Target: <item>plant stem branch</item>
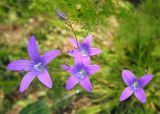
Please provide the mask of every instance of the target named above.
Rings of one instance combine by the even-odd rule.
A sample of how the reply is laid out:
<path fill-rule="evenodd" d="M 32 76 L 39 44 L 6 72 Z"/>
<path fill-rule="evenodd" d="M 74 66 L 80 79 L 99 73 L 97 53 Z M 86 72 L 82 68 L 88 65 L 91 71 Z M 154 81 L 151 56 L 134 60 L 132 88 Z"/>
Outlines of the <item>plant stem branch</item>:
<path fill-rule="evenodd" d="M 74 35 L 76 39 L 77 47 L 79 51 L 80 47 L 79 49 L 78 39 L 72 25 L 70 22 L 71 21 L 65 21 L 65 22 L 71 29 L 74 34 Z"/>

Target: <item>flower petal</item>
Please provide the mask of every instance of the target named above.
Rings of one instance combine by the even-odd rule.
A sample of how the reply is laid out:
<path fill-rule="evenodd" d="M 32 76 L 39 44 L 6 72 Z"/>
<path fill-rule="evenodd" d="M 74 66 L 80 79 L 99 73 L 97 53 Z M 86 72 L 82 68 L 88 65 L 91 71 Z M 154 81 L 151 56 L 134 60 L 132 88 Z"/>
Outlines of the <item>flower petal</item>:
<path fill-rule="evenodd" d="M 75 64 L 78 64 L 83 63 L 85 65 L 90 65 L 90 57 L 88 56 L 82 56 L 80 53 L 76 55 L 74 60 Z"/>
<path fill-rule="evenodd" d="M 91 64 L 90 59 L 90 57 L 88 56 L 82 56 L 82 60 L 84 65 L 90 65 Z"/>
<path fill-rule="evenodd" d="M 74 66 L 70 66 L 69 70 L 67 70 L 70 74 L 75 75 L 76 71 L 76 67 Z"/>
<path fill-rule="evenodd" d="M 124 81 L 126 84 L 127 85 L 129 86 L 130 85 L 135 81 L 136 81 L 136 77 L 135 76 L 131 71 L 127 70 L 123 70 L 122 73 L 122 77 Z"/>
<path fill-rule="evenodd" d="M 67 19 L 64 13 L 63 14 L 60 10 L 56 10 L 56 14 L 59 18 L 61 20 L 66 20 Z"/>
<path fill-rule="evenodd" d="M 72 38 L 69 39 L 69 40 L 73 46 L 77 48 L 77 43 L 76 39 Z M 80 43 L 78 41 L 78 46 L 80 46 Z"/>
<path fill-rule="evenodd" d="M 120 97 L 120 101 L 122 101 L 126 99 L 132 95 L 133 93 L 133 92 L 130 87 L 128 87 L 124 89 Z"/>
<path fill-rule="evenodd" d="M 70 50 L 72 51 L 68 51 L 67 54 L 73 57 L 75 57 L 77 55 L 78 51 L 79 50 Z"/>
<path fill-rule="evenodd" d="M 28 87 L 32 81 L 36 76 L 36 72 L 32 71 L 30 72 L 29 72 L 25 75 L 21 81 L 20 86 L 20 92 L 24 92 Z"/>
<path fill-rule="evenodd" d="M 47 70 L 45 68 L 43 71 L 38 74 L 38 78 L 40 82 L 44 84 L 46 87 L 51 88 L 52 88 L 52 81 Z"/>
<path fill-rule="evenodd" d="M 84 56 L 79 52 L 78 52 L 75 57 L 74 62 L 75 64 L 79 64 L 82 63 L 86 65 L 89 65 L 90 63 L 90 57 L 88 56 Z"/>
<path fill-rule="evenodd" d="M 88 67 L 90 75 L 94 74 L 95 73 L 100 70 L 100 66 L 98 65 L 89 65 Z"/>
<path fill-rule="evenodd" d="M 37 47 L 36 42 L 36 40 L 34 36 L 31 36 L 28 44 L 28 53 L 31 59 L 36 62 L 39 61 L 40 57 Z"/>
<path fill-rule="evenodd" d="M 152 74 L 149 74 L 142 76 L 138 81 L 141 87 L 142 86 L 143 87 L 149 83 L 153 77 L 153 75 Z"/>
<path fill-rule="evenodd" d="M 87 91 L 90 92 L 92 91 L 92 85 L 90 81 L 88 76 L 85 77 L 85 78 L 80 81 L 81 86 Z"/>
<path fill-rule="evenodd" d="M 70 74 L 75 75 L 76 67 L 74 66 L 65 65 L 61 65 L 61 68 L 64 70 L 69 72 Z"/>
<path fill-rule="evenodd" d="M 27 71 L 32 70 L 33 66 L 33 63 L 31 61 L 27 60 L 16 60 L 18 61 L 14 61 L 9 64 L 8 63 L 7 69 L 12 70 L 20 71 L 23 70 Z"/>
<path fill-rule="evenodd" d="M 100 49 L 96 48 L 90 48 L 90 52 L 89 55 L 91 56 L 100 54 L 102 51 Z"/>
<path fill-rule="evenodd" d="M 92 40 L 92 35 L 88 35 L 84 40 L 83 43 L 89 45 L 91 44 Z"/>
<path fill-rule="evenodd" d="M 66 86 L 66 90 L 70 90 L 71 89 L 79 82 L 76 78 L 76 76 L 71 76 L 68 80 Z"/>
<path fill-rule="evenodd" d="M 141 101 L 142 103 L 146 103 L 146 96 L 144 90 L 141 88 L 137 88 L 139 89 L 136 89 L 134 93 L 137 99 Z"/>
<path fill-rule="evenodd" d="M 55 51 L 50 51 L 45 53 L 42 58 L 43 61 L 45 65 L 49 63 L 49 62 L 60 54 L 60 50 L 53 50 Z"/>

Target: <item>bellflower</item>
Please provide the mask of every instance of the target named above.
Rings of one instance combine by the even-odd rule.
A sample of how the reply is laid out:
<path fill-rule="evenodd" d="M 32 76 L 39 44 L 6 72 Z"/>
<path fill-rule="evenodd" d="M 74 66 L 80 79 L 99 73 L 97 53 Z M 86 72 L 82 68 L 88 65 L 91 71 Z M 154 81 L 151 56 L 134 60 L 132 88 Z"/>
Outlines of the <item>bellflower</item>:
<path fill-rule="evenodd" d="M 63 14 L 60 10 L 56 10 L 56 15 L 58 16 L 60 20 L 64 20 L 65 21 L 67 19 L 64 13 Z"/>
<path fill-rule="evenodd" d="M 77 49 L 70 51 L 67 53 L 71 56 L 76 57 L 77 53 L 80 53 L 79 57 L 80 56 L 82 56 L 84 61 L 86 60 L 86 62 L 90 60 L 90 56 L 96 55 L 101 53 L 101 50 L 97 48 L 92 48 L 91 45 L 92 39 L 92 35 L 88 35 L 84 40 L 82 44 L 76 42 L 76 39 L 71 38 L 70 41 L 75 48 L 77 48 Z M 77 47 L 77 43 L 78 45 L 80 47 Z"/>
<path fill-rule="evenodd" d="M 28 44 L 28 48 L 27 48 L 29 56 L 32 59 L 30 60 L 19 60 L 11 62 L 7 67 L 10 70 L 20 71 L 24 70 L 29 72 L 23 77 L 23 78 L 20 84 L 20 92 L 22 92 L 26 90 L 32 81 L 33 79 L 37 77 L 41 83 L 43 83 L 46 87 L 51 88 L 52 86 L 52 82 L 46 67 L 49 62 L 61 53 L 59 52 L 61 51 L 57 50 L 46 52 L 41 58 L 38 51 L 36 43 L 36 40 L 34 36 L 31 36 L 31 37 Z"/>
<path fill-rule="evenodd" d="M 69 90 L 73 88 L 76 84 L 80 83 L 80 84 L 86 91 L 91 92 L 92 90 L 92 85 L 90 81 L 89 76 L 90 76 L 95 73 L 99 70 L 100 70 L 100 66 L 95 64 L 94 65 L 88 64 L 90 62 L 83 62 L 81 57 L 79 55 L 78 57 L 80 58 L 75 60 L 75 65 L 73 66 L 69 66 L 69 67 L 65 65 L 62 66 L 63 69 L 67 71 L 72 75 L 68 80 L 66 86 L 66 90 Z"/>
<path fill-rule="evenodd" d="M 146 101 L 146 96 L 144 91 L 142 87 L 143 87 L 149 83 L 153 77 L 153 75 L 151 74 L 147 74 L 143 76 L 139 79 L 137 80 L 135 76 L 132 72 L 127 70 L 123 70 L 122 75 L 122 77 L 125 83 L 128 87 L 125 88 L 122 93 L 120 97 L 120 101 L 122 101 L 126 99 L 132 95 L 134 92 L 134 94 L 138 100 L 142 102 L 143 103 L 147 102 Z"/>

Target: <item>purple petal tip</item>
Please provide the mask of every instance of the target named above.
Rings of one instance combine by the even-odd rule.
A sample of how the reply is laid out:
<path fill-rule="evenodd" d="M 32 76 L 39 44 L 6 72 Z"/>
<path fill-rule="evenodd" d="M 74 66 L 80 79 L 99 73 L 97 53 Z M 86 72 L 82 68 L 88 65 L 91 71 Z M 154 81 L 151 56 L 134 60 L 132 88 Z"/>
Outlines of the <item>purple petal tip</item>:
<path fill-rule="evenodd" d="M 121 94 L 120 98 L 118 99 L 121 101 L 123 101 L 130 97 L 133 93 L 133 91 L 129 88 L 131 87 L 126 87 L 128 88 L 125 88 Z"/>
<path fill-rule="evenodd" d="M 52 88 L 52 84 L 47 87 L 51 89 Z"/>
<path fill-rule="evenodd" d="M 69 71 L 70 66 L 66 65 L 61 65 L 61 68 L 67 71 L 68 69 Z"/>
<path fill-rule="evenodd" d="M 6 68 L 8 69 L 6 70 L 10 70 L 10 64 L 8 64 Z"/>
<path fill-rule="evenodd" d="M 21 89 L 20 88 L 20 93 L 23 93 L 25 91 Z"/>
<path fill-rule="evenodd" d="M 66 85 L 66 89 L 67 91 L 71 89 L 73 88 L 70 88 L 70 87 Z"/>
<path fill-rule="evenodd" d="M 33 35 L 31 35 L 30 38 L 30 40 L 35 40 L 35 36 Z"/>

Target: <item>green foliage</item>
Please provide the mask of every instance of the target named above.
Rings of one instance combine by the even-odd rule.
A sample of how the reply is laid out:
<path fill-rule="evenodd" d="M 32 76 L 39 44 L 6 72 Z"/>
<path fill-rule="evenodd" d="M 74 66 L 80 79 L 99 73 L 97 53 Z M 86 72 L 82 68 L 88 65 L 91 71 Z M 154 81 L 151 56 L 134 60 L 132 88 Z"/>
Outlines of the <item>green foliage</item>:
<path fill-rule="evenodd" d="M 155 50 L 159 49 L 159 45 L 156 45 L 160 42 L 159 38 L 160 36 L 159 32 L 160 30 L 159 26 L 157 26 L 160 21 L 160 17 L 157 16 L 157 13 L 152 13 L 152 17 L 150 14 L 150 12 L 156 12 L 158 11 L 159 7 L 159 1 L 156 3 L 151 2 L 151 0 L 147 1 L 145 2 L 147 3 L 142 4 L 138 10 L 133 11 L 133 13 L 130 13 L 125 16 L 129 18 L 123 18 L 119 27 L 116 42 L 117 48 L 122 49 L 123 53 L 125 54 L 127 59 L 130 59 L 127 61 L 129 61 L 128 65 L 135 65 L 140 67 L 138 68 L 149 70 L 149 72 L 153 72 L 154 70 L 158 69 L 156 64 L 157 62 L 156 58 L 158 57 L 159 53 L 160 52 L 156 53 L 157 51 Z M 151 10 L 148 12 L 144 9 Z M 152 68 L 154 69 L 149 69 Z"/>
<path fill-rule="evenodd" d="M 105 0 L 104 2 L 97 0 L 91 1 L 93 0 L 75 0 L 69 1 L 61 0 L 63 1 L 59 3 L 60 8 L 67 13 L 68 13 L 68 18 L 70 18 L 76 21 L 78 21 L 82 22 L 82 24 L 86 27 L 84 28 L 88 28 L 93 27 L 93 25 L 101 23 L 101 24 L 105 22 L 105 18 L 107 18 L 104 16 L 108 16 L 112 14 L 113 14 L 114 7 L 112 1 L 110 0 Z"/>
<path fill-rule="evenodd" d="M 8 1 L 2 0 L 1 4 L 0 5 L 2 6 L 0 9 L 0 16 L 4 18 L 1 18 L 1 22 L 8 22 L 8 20 L 12 21 L 15 23 L 21 24 L 26 23 L 27 20 L 32 17 L 39 17 L 48 23 L 52 23 L 53 21 L 57 21 L 57 17 L 55 20 L 55 15 L 54 13 L 56 9 L 59 9 L 63 11 L 69 19 L 71 19 L 76 22 L 81 22 L 85 28 L 89 29 L 93 27 L 93 25 L 102 24 L 102 23 L 105 24 L 105 20 L 106 16 L 108 16 L 114 13 L 115 12 L 114 10 L 116 9 L 112 1 L 113 0 L 107 0 L 101 1 L 97 0 L 91 1 L 93 0 L 63 0 L 59 1 L 51 0 L 12 0 Z M 42 7 L 46 6 L 45 7 L 45 8 Z"/>
<path fill-rule="evenodd" d="M 48 107 L 46 104 L 43 100 L 40 100 L 36 102 L 25 107 L 20 113 L 21 114 L 50 114 Z"/>

